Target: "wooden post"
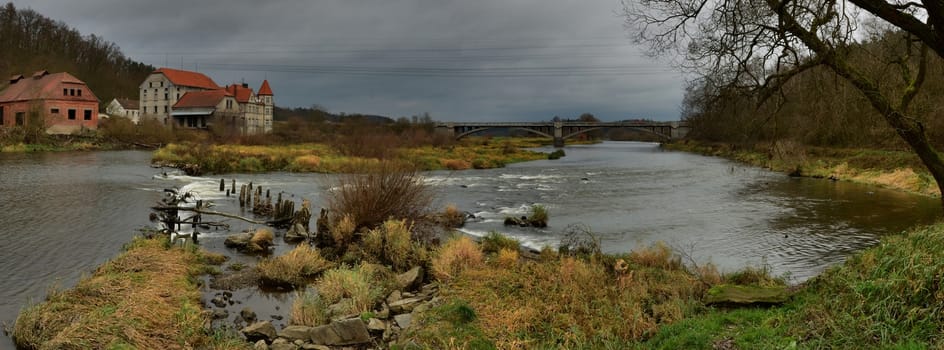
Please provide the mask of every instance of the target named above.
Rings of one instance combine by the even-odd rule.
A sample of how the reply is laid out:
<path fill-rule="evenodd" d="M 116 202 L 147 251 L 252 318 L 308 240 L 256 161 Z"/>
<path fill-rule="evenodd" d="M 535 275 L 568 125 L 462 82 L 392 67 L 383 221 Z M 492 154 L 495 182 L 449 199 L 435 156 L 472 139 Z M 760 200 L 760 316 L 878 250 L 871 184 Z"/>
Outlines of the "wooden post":
<path fill-rule="evenodd" d="M 224 179 L 222 179 L 220 180 L 219 191 L 222 192 L 225 190 L 225 183 Z"/>

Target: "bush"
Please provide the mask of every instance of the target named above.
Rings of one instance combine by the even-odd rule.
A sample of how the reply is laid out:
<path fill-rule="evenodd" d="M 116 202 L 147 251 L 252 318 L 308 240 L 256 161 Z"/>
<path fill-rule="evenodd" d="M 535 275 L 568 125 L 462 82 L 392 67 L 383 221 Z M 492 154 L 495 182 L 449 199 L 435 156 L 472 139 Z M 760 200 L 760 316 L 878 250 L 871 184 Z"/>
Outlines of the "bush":
<path fill-rule="evenodd" d="M 531 213 L 528 218 L 530 225 L 536 227 L 547 227 L 548 217 L 548 212 L 545 206 L 538 204 L 534 204 L 531 209 Z"/>
<path fill-rule="evenodd" d="M 496 231 L 492 231 L 481 239 L 480 245 L 483 251 L 488 254 L 493 254 L 498 252 L 503 249 L 518 251 L 520 250 L 520 242 L 513 238 L 508 237 Z"/>
<path fill-rule="evenodd" d="M 361 313 L 371 311 L 376 303 L 380 301 L 384 294 L 382 287 L 370 284 L 374 279 L 374 273 L 360 264 L 357 268 L 343 267 L 326 271 L 318 283 L 318 292 L 326 305 L 332 305 L 343 301 L 344 303 L 339 311 L 343 315 Z"/>
<path fill-rule="evenodd" d="M 378 166 L 364 169 L 364 173 L 339 176 L 336 188 L 328 198 L 329 206 L 333 215 L 352 215 L 356 220 L 356 228 L 375 228 L 388 219 L 407 219 L 414 222 L 425 217 L 433 197 L 431 188 L 423 182 L 421 177 L 415 170 L 389 162 L 381 162 Z"/>
<path fill-rule="evenodd" d="M 335 225 L 331 227 L 330 231 L 335 247 L 346 247 L 348 243 L 352 242 L 357 228 L 356 225 L 356 221 L 353 216 L 349 214 L 345 214 L 341 218 Z"/>
<path fill-rule="evenodd" d="M 362 246 L 368 258 L 372 258 L 381 263 L 391 265 L 395 271 L 405 271 L 415 266 L 425 265 L 428 261 L 428 253 L 425 247 L 413 241 L 410 227 L 406 224 L 405 220 L 388 220 L 381 226 L 369 231 L 365 236 Z"/>
<path fill-rule="evenodd" d="M 466 218 L 465 214 L 459 210 L 455 204 L 448 204 L 441 215 L 442 222 L 443 226 L 451 228 L 456 228 L 461 227 L 465 224 Z"/>
<path fill-rule="evenodd" d="M 548 154 L 548 159 L 551 160 L 556 160 L 561 158 L 565 156 L 565 154 L 564 150 L 560 149 L 558 149 L 553 152 Z"/>
<path fill-rule="evenodd" d="M 559 247 L 559 253 L 562 255 L 586 257 L 597 256 L 602 255 L 601 245 L 600 241 L 587 225 L 581 224 L 571 224 L 565 229 L 563 238 Z"/>
<path fill-rule="evenodd" d="M 484 265 L 484 259 L 483 252 L 479 249 L 478 245 L 467 236 L 463 236 L 453 239 L 446 243 L 439 249 L 438 254 L 432 261 L 432 270 L 434 275 L 440 280 L 447 281 L 458 276 L 464 269 L 478 267 Z"/>
<path fill-rule="evenodd" d="M 635 250 L 629 254 L 629 259 L 633 262 L 642 266 L 672 270 L 677 270 L 682 268 L 680 257 L 676 256 L 672 251 L 665 243 L 660 241 L 655 243 L 649 247 Z"/>
<path fill-rule="evenodd" d="M 331 267 L 333 264 L 322 257 L 318 250 L 305 244 L 301 244 L 286 254 L 272 259 L 266 259 L 260 262 L 257 267 L 262 282 L 268 284 L 282 286 L 288 285 L 293 286 L 300 286 L 305 284 L 309 278 Z"/>

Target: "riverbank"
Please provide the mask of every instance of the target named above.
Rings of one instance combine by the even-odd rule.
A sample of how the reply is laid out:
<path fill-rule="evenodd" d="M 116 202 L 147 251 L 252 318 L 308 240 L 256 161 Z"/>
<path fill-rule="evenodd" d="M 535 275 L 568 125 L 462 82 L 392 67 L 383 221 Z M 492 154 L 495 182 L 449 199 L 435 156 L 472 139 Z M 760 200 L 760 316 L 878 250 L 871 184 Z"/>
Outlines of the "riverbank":
<path fill-rule="evenodd" d="M 74 348 L 116 349 L 135 348 L 140 349 L 243 348 L 242 340 L 207 332 L 205 326 L 207 318 L 202 309 L 196 277 L 208 270 L 207 265 L 222 263 L 222 256 L 202 252 L 192 245 L 184 248 L 171 245 L 167 238 L 146 239 L 139 237 L 130 242 L 123 253 L 96 269 L 92 275 L 82 279 L 73 289 L 49 291 L 45 301 L 25 307 L 20 313 L 12 328 L 11 334 L 18 347 L 25 349 L 51 349 Z"/>
<path fill-rule="evenodd" d="M 0 142 L 0 153 L 21 153 L 44 152 L 88 151 L 101 151 L 110 150 L 129 149 L 129 147 L 125 146 L 96 137 L 84 137 L 69 135 L 46 135 L 43 141 L 34 143 L 12 142 Z"/>
<path fill-rule="evenodd" d="M 327 144 L 276 145 L 265 146 L 180 144 L 170 144 L 154 152 L 153 162 L 160 165 L 183 168 L 196 174 L 234 173 L 253 173 L 277 171 L 331 173 L 343 173 L 356 172 L 379 163 L 379 159 L 371 157 L 348 156 Z M 500 168 L 508 164 L 548 158 L 547 154 L 526 149 L 546 145 L 549 140 L 537 138 L 472 138 L 460 140 L 456 144 L 440 147 L 426 146 L 397 149 L 388 157 L 394 161 L 411 165 L 418 170 L 455 170 Z"/>
<path fill-rule="evenodd" d="M 860 183 L 930 196 L 940 196 L 941 194 L 936 184 L 916 155 L 911 152 L 903 151 L 859 149 L 839 149 L 804 146 L 789 142 L 780 142 L 772 144 L 760 144 L 749 147 L 738 147 L 730 144 L 708 143 L 686 140 L 678 142 L 662 144 L 664 149 L 689 152 L 704 155 L 723 157 L 756 166 L 796 176 L 819 178 Z"/>

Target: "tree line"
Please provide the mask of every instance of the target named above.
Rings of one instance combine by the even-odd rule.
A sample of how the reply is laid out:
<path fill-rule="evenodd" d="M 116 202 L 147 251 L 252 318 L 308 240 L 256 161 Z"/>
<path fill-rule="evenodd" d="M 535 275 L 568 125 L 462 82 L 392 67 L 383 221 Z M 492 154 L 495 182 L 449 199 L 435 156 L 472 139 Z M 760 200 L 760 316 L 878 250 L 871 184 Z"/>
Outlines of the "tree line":
<path fill-rule="evenodd" d="M 103 104 L 116 97 L 137 99 L 139 85 L 155 68 L 149 65 L 137 62 L 125 56 L 117 45 L 93 34 L 84 35 L 63 22 L 50 19 L 30 9 L 18 9 L 11 3 L 7 3 L 0 11 L 0 77 L 4 78 L 19 74 L 28 76 L 34 72 L 45 69 L 53 73 L 63 71 L 67 72 L 86 82 Z M 0 82 L 0 90 L 9 83 L 5 79 Z"/>

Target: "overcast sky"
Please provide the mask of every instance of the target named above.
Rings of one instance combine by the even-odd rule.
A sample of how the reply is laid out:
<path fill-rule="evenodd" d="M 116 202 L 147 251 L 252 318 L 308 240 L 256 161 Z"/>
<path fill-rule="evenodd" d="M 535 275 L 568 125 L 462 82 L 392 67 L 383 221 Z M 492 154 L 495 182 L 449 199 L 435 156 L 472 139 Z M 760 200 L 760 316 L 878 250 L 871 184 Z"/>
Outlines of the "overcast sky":
<path fill-rule="evenodd" d="M 548 120 L 554 116 L 573 117 L 587 111 L 607 121 L 635 118 L 677 120 L 683 88 L 682 77 L 663 60 L 648 59 L 629 39 L 619 13 L 620 0 L 332 0 L 320 1 L 298 0 L 149 0 L 12 0 L 18 8 L 31 8 L 56 20 L 61 20 L 85 34 L 93 33 L 117 44 L 129 57 L 147 64 L 202 71 L 220 84 L 246 82 L 256 89 L 266 77 L 274 90 L 277 106 L 290 107 L 319 105 L 332 112 L 376 114 L 397 117 L 429 112 L 434 119 L 460 121 Z"/>

